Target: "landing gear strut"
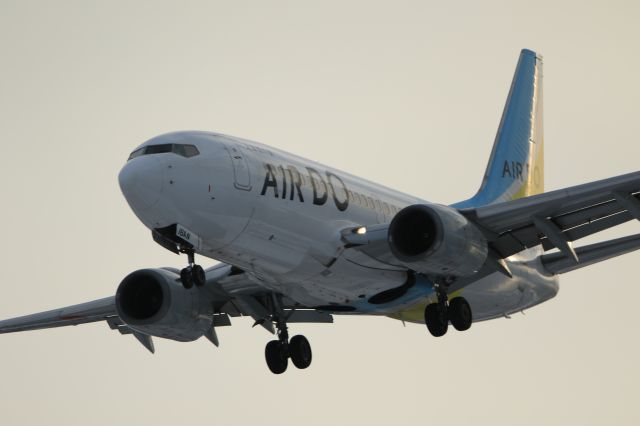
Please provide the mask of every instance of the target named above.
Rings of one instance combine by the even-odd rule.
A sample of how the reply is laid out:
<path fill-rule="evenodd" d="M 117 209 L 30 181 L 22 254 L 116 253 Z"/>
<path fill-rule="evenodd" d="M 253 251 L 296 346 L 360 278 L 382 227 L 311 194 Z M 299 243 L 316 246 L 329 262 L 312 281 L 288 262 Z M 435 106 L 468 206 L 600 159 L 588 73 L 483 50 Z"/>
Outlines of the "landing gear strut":
<path fill-rule="evenodd" d="M 295 366 L 300 369 L 305 369 L 310 366 L 312 359 L 312 353 L 310 345 L 307 339 L 301 335 L 293 336 L 289 341 L 288 329 L 284 312 L 280 305 L 280 302 L 275 295 L 273 298 L 274 312 L 273 319 L 277 329 L 278 340 L 270 341 L 265 348 L 265 356 L 267 364 L 271 372 L 275 374 L 281 374 L 285 372 L 288 366 L 289 357 Z"/>
<path fill-rule="evenodd" d="M 181 270 L 180 275 L 182 283 L 185 289 L 189 289 L 193 287 L 193 285 L 200 287 L 204 285 L 206 281 L 205 270 L 199 265 L 195 264 L 195 253 L 191 250 L 185 252 L 188 256 L 188 261 L 189 265 Z"/>
<path fill-rule="evenodd" d="M 435 303 L 428 304 L 425 309 L 425 322 L 430 333 L 435 337 L 440 337 L 447 333 L 449 321 L 458 331 L 463 331 L 469 329 L 472 323 L 472 312 L 468 302 L 462 297 L 456 297 L 449 301 L 445 285 L 441 284 L 434 284 L 438 301 Z"/>

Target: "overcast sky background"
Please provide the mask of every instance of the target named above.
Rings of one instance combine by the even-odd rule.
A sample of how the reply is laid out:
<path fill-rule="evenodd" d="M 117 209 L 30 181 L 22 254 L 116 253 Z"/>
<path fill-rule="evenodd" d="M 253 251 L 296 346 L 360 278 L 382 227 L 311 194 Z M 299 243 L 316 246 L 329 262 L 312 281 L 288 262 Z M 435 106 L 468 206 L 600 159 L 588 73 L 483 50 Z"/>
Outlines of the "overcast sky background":
<path fill-rule="evenodd" d="M 546 189 L 557 189 L 640 169 L 640 80 L 640 9 L 634 1 L 519 2 L 339 1 L 172 2 L 78 1 L 45 2 L 0 0 L 0 185 L 3 243 L 0 249 L 0 317 L 5 318 L 111 296 L 122 278 L 137 268 L 181 265 L 186 261 L 158 247 L 128 207 L 118 188 L 117 175 L 131 150 L 146 139 L 165 132 L 184 129 L 213 130 L 266 143 L 433 201 L 449 203 L 471 196 L 480 183 L 520 49 L 531 48 L 544 55 Z M 219 331 L 219 350 L 205 339 L 186 344 L 156 339 L 156 355 L 150 355 L 132 336 L 120 336 L 104 323 L 0 336 L 0 423 L 5 424 L 150 424 L 283 425 L 366 424 L 537 425 L 541 424 L 638 425 L 640 385 L 638 314 L 640 252 L 562 276 L 559 297 L 521 315 L 474 325 L 469 331 L 432 339 L 425 327 L 382 318 L 337 318 L 334 325 L 294 325 L 291 332 L 305 334 L 313 344 L 314 362 L 310 369 L 273 376 L 264 363 L 263 349 L 271 336 L 245 319 Z M 637 221 L 601 237 L 640 232 Z"/>

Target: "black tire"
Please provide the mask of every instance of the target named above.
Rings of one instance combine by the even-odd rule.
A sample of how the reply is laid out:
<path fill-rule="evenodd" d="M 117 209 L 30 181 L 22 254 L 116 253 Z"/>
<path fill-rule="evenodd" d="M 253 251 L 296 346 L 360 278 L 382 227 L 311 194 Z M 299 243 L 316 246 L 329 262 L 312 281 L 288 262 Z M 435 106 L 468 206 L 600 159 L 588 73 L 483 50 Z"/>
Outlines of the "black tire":
<path fill-rule="evenodd" d="M 192 268 L 192 280 L 194 284 L 198 287 L 201 287 L 205 285 L 206 281 L 206 275 L 204 269 L 199 265 L 194 265 Z"/>
<path fill-rule="evenodd" d="M 186 267 L 181 270 L 180 275 L 181 280 L 182 284 L 185 289 L 189 289 L 193 287 L 193 277 L 192 268 L 190 267 Z"/>
<path fill-rule="evenodd" d="M 449 306 L 449 318 L 451 322 L 455 329 L 459 331 L 463 331 L 467 330 L 471 327 L 473 318 L 472 315 L 472 311 L 468 302 L 462 297 L 456 297 L 450 301 Z"/>
<path fill-rule="evenodd" d="M 308 341 L 303 335 L 297 335 L 292 337 L 289 344 L 289 350 L 291 359 L 294 365 L 299 369 L 305 369 L 309 367 L 311 363 L 312 359 L 312 354 L 311 347 Z"/>
<path fill-rule="evenodd" d="M 443 309 L 443 306 L 437 303 L 433 303 L 427 305 L 425 309 L 425 322 L 428 329 L 431 334 L 435 337 L 440 337 L 446 334 L 448 327 L 448 320 L 447 315 L 446 308 Z"/>
<path fill-rule="evenodd" d="M 288 359 L 286 349 L 282 343 L 277 340 L 273 340 L 268 343 L 265 348 L 265 356 L 267 364 L 271 372 L 275 374 L 281 374 L 285 372 L 287 368 L 288 364 Z"/>

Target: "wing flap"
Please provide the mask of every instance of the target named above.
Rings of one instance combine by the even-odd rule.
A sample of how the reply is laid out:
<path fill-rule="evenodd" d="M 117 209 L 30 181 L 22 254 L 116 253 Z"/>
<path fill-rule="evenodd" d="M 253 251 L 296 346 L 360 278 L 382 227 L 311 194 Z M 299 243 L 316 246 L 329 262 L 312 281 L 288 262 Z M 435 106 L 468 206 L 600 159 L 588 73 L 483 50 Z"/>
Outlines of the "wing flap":
<path fill-rule="evenodd" d="M 640 209 L 640 171 L 629 174 L 503 203 L 461 210 L 463 214 L 480 226 L 485 232 L 494 250 L 502 257 L 507 257 L 525 249 L 541 245 L 547 250 L 560 246 L 569 247 L 568 243 L 629 221 L 636 218 L 636 209 Z"/>
<path fill-rule="evenodd" d="M 495 232 L 502 233 L 529 225 L 532 214 L 542 217 L 556 217 L 566 216 L 586 220 L 581 216 L 571 215 L 575 213 L 604 204 L 610 206 L 597 212 L 602 216 L 607 216 L 626 209 L 616 203 L 612 203 L 615 199 L 614 192 L 637 195 L 640 190 L 640 172 L 629 173 L 629 174 L 541 194 L 506 202 L 479 207 L 472 209 L 463 209 L 462 213 L 474 212 L 476 219 Z M 591 212 L 588 216 L 595 217 Z M 575 224 L 575 219 L 570 222 Z"/>
<path fill-rule="evenodd" d="M 569 241 L 574 241 L 599 232 L 627 222 L 633 219 L 626 211 L 624 211 L 594 221 L 586 224 L 569 229 L 565 233 Z"/>

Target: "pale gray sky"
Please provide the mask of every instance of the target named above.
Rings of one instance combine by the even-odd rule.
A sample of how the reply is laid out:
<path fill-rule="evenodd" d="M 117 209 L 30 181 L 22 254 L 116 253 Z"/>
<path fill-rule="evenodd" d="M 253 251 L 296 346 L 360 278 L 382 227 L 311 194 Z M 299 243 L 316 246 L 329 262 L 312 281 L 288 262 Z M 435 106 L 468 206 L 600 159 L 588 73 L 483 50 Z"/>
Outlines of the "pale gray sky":
<path fill-rule="evenodd" d="M 4 243 L 0 253 L 0 318 L 9 317 L 112 295 L 124 275 L 141 267 L 180 266 L 186 261 L 157 246 L 128 207 L 117 186 L 117 173 L 133 147 L 156 134 L 179 129 L 208 129 L 260 141 L 437 202 L 450 203 L 470 196 L 479 185 L 520 48 L 539 50 L 545 58 L 546 189 L 556 189 L 639 169 L 640 11 L 635 1 L 582 2 L 274 1 L 236 2 L 0 1 L 0 135 L 2 142 L 0 181 Z M 4 424 L 246 424 L 279 425 L 367 424 L 536 425 L 542 424 L 637 425 L 640 421 L 635 405 L 640 394 L 640 337 L 637 330 L 639 252 L 563 276 L 559 297 L 522 315 L 474 325 L 470 331 L 432 339 L 424 326 L 407 325 L 385 318 L 338 318 L 334 325 L 295 325 L 291 331 L 305 333 L 314 347 L 313 367 L 275 377 L 267 370 L 262 353 L 270 335 L 243 319 L 219 331 L 222 344 L 218 350 L 204 339 L 188 345 L 156 339 L 157 354 L 152 356 L 130 336 L 121 336 L 103 324 L 0 336 L 0 420 Z M 640 232 L 640 223 L 625 225 L 623 232 Z"/>

